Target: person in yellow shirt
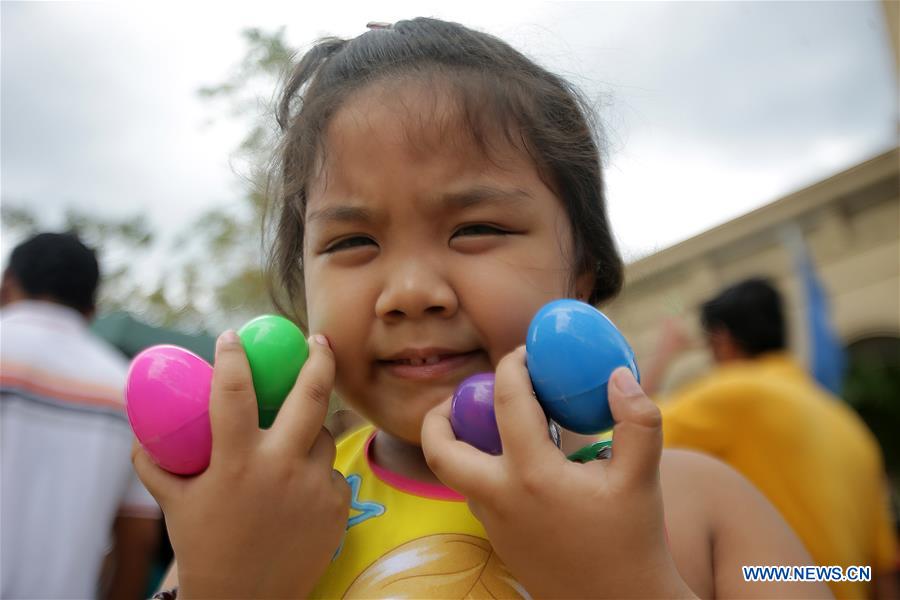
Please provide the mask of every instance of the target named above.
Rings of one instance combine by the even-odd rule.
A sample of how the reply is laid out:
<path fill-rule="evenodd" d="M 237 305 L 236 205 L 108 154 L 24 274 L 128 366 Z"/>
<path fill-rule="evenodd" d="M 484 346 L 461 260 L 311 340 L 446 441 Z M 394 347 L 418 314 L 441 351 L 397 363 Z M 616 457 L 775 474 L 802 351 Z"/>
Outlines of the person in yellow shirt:
<path fill-rule="evenodd" d="M 719 458 L 741 472 L 770 500 L 801 539 L 818 565 L 871 565 L 873 582 L 831 582 L 836 598 L 854 598 L 896 595 L 897 542 L 889 509 L 881 453 L 875 438 L 852 410 L 820 386 L 786 351 L 786 331 L 781 296 L 766 279 L 749 279 L 728 288 L 702 306 L 702 324 L 717 367 L 711 374 L 686 386 L 661 405 L 665 446 L 695 449 Z M 662 343 L 665 350 L 658 362 L 663 365 L 673 358 L 678 344 Z M 658 363 L 653 369 L 662 372 Z"/>

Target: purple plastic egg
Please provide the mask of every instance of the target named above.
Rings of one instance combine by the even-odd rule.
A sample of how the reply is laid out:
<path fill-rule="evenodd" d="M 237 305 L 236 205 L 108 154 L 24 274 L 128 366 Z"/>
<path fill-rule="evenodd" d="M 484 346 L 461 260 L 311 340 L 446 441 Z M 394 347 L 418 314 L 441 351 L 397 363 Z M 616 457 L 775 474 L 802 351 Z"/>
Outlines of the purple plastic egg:
<path fill-rule="evenodd" d="M 495 378 L 493 373 L 480 373 L 465 379 L 457 388 L 452 399 L 451 406 L 450 422 L 456 437 L 489 454 L 498 455 L 502 454 L 502 446 L 494 409 L 494 386 Z"/>
<path fill-rule="evenodd" d="M 136 437 L 143 448 L 160 467 L 175 474 L 186 475 L 196 474 L 205 470 L 210 461 L 212 442 L 211 429 L 208 410 L 213 369 L 205 360 L 193 353 L 177 346 L 161 345 L 145 349 L 133 359 L 128 374 L 125 391 L 127 415 Z"/>

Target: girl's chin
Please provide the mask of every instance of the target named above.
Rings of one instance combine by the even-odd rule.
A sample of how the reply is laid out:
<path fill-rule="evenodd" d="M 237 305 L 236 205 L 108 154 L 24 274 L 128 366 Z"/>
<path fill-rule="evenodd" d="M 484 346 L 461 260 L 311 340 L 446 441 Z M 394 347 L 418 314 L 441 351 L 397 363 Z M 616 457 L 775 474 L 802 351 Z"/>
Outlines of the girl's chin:
<path fill-rule="evenodd" d="M 401 408 L 400 419 L 386 419 L 384 414 L 373 414 L 352 405 L 352 403 L 348 403 L 349 407 L 367 423 L 373 425 L 377 431 L 376 436 L 394 445 L 402 444 L 417 447 L 421 447 L 421 427 L 425 416 L 432 407 L 427 404 L 420 409 L 407 408 L 404 412 Z M 438 400 L 434 405 L 439 404 L 442 400 Z"/>
<path fill-rule="evenodd" d="M 396 441 L 412 446 L 421 447 L 421 426 L 428 412 L 445 401 L 449 400 L 456 389 L 457 382 L 438 386 L 429 386 L 425 390 L 419 384 L 399 389 L 393 385 L 390 389 L 381 390 L 374 396 L 371 388 L 367 397 L 367 406 L 383 408 L 369 411 L 358 408 L 351 402 L 346 403 L 370 423 Z M 348 397 L 337 392 L 343 397 Z"/>
<path fill-rule="evenodd" d="M 394 450 L 411 451 L 416 453 L 421 452 L 421 435 L 409 432 L 397 431 L 390 431 L 381 428 L 377 428 L 376 437 L 376 445 L 379 445 L 383 452 L 387 446 Z"/>

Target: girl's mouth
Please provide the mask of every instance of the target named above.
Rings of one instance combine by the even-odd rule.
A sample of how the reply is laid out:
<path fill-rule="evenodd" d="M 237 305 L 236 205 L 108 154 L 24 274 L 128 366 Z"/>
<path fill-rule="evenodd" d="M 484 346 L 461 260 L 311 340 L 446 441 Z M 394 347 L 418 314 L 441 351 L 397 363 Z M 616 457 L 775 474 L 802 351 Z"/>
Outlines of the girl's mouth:
<path fill-rule="evenodd" d="M 378 362 L 385 367 L 387 371 L 398 378 L 412 380 L 433 380 L 440 379 L 465 367 L 477 356 L 478 350 L 466 353 L 458 354 L 434 355 L 423 358 L 415 358 L 384 361 Z"/>

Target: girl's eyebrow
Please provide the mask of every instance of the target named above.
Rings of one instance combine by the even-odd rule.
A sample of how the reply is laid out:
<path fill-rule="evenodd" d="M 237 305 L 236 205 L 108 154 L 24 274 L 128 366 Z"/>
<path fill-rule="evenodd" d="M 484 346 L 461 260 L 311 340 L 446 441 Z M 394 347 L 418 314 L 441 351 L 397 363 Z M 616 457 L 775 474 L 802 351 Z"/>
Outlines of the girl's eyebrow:
<path fill-rule="evenodd" d="M 511 208 L 521 207 L 534 197 L 525 190 L 514 188 L 500 188 L 484 185 L 476 185 L 466 190 L 444 194 L 439 197 L 437 201 L 445 210 L 460 210 L 478 205 L 499 205 Z"/>
<path fill-rule="evenodd" d="M 343 205 L 325 207 L 314 211 L 307 216 L 307 225 L 317 221 L 330 222 L 361 223 L 369 223 L 374 221 L 374 214 L 372 210 L 361 206 Z"/>
<path fill-rule="evenodd" d="M 523 208 L 534 197 L 525 190 L 514 188 L 505 189 L 482 185 L 478 185 L 462 191 L 446 193 L 438 196 L 434 202 L 443 212 L 457 211 L 476 206 L 491 205 L 504 207 L 511 209 Z M 310 213 L 307 219 L 307 225 L 316 222 L 371 223 L 376 220 L 376 212 L 366 207 L 355 205 L 335 205 L 321 208 Z"/>

